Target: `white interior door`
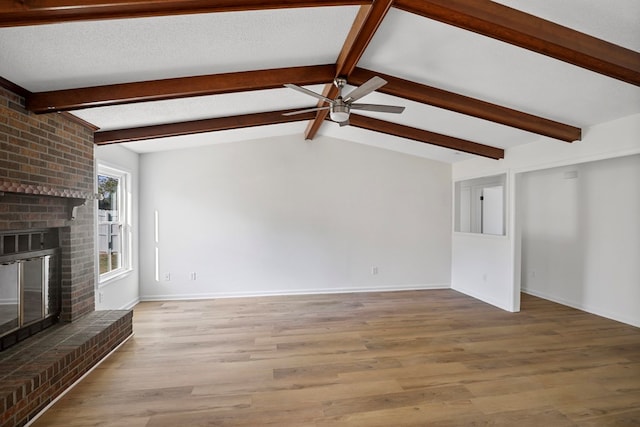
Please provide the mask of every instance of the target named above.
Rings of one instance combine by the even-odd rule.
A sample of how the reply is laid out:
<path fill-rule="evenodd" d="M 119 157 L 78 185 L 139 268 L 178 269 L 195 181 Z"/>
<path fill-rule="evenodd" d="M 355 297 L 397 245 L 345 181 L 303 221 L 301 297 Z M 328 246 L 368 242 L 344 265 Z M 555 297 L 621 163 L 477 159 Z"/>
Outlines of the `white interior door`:
<path fill-rule="evenodd" d="M 504 233 L 504 217 L 503 213 L 504 205 L 504 186 L 496 186 L 494 187 L 486 187 L 482 189 L 482 233 L 486 234 L 503 235 Z"/>

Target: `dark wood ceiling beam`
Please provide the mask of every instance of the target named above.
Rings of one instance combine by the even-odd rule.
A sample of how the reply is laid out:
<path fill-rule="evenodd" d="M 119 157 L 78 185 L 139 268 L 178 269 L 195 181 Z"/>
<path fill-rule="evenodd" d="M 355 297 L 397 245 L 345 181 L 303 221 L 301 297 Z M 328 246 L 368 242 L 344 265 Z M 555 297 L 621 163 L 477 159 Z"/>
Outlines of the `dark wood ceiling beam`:
<path fill-rule="evenodd" d="M 504 150 L 499 148 L 489 146 L 466 140 L 428 131 L 402 125 L 351 113 L 350 118 L 350 125 L 364 129 L 413 140 L 450 149 L 493 159 L 500 159 L 504 158 Z"/>
<path fill-rule="evenodd" d="M 2 87 L 14 93 L 23 97 L 28 97 L 31 93 L 31 92 L 20 86 L 0 76 L 0 87 Z"/>
<path fill-rule="evenodd" d="M 636 85 L 640 85 L 640 53 L 622 47 L 509 7 L 487 0 L 396 0 L 393 7 L 471 31 L 582 67 L 595 72 Z"/>
<path fill-rule="evenodd" d="M 357 63 L 366 49 L 393 3 L 393 0 L 374 0 L 372 6 L 362 6 L 359 11 L 337 59 L 335 77 L 341 76 L 348 77 L 355 68 Z M 305 132 L 305 139 L 310 140 L 314 138 L 328 114 L 327 109 L 318 111 L 314 120 L 309 123 Z M 333 84 L 328 84 L 323 91 L 323 95 L 331 99 L 337 97 L 337 89 Z M 321 106 L 322 102 L 317 105 Z"/>
<path fill-rule="evenodd" d="M 242 11 L 310 7 L 333 6 L 344 6 L 370 4 L 371 0 L 228 0 L 103 0 L 40 0 L 36 1 L 6 1 L 0 2 L 0 27 L 48 24 L 70 21 L 116 19 L 187 14 Z"/>
<path fill-rule="evenodd" d="M 188 97 L 277 88 L 282 88 L 284 83 L 293 83 L 303 85 L 324 83 L 335 75 L 335 65 L 319 65 L 317 66 L 295 67 L 255 71 L 177 78 L 72 89 L 33 93 L 26 98 L 26 108 L 33 112 L 40 113 L 75 110 L 85 108 Z"/>
<path fill-rule="evenodd" d="M 115 130 L 94 132 L 94 141 L 96 145 L 104 145 L 139 141 L 152 139 L 236 129 L 259 126 L 309 120 L 316 115 L 312 112 L 289 116 L 282 115 L 293 110 L 282 110 L 279 111 L 256 113 L 235 116 L 216 118 Z M 504 150 L 465 140 L 419 129 L 393 123 L 356 114 L 351 114 L 350 121 L 352 126 L 439 146 L 446 148 L 494 159 L 504 158 Z"/>
<path fill-rule="evenodd" d="M 283 110 L 279 111 L 256 113 L 226 117 L 206 119 L 175 123 L 155 125 L 133 128 L 94 132 L 94 141 L 95 145 L 104 145 L 138 141 L 150 139 L 194 134 L 251 127 L 309 120 L 316 115 L 312 112 L 289 116 L 282 115 L 293 110 Z"/>
<path fill-rule="evenodd" d="M 568 142 L 576 141 L 581 139 L 581 129 L 579 128 L 501 106 L 451 92 L 384 74 L 360 68 L 356 68 L 350 76 L 350 83 L 360 85 L 374 76 L 379 76 L 389 83 L 376 91 L 380 92 L 463 114 L 483 119 Z"/>
<path fill-rule="evenodd" d="M 337 76 L 349 76 L 356 66 L 394 2 L 394 0 L 374 0 L 372 6 L 365 6 L 368 10 L 367 17 L 360 22 L 356 21 L 356 25 L 360 28 L 355 36 L 347 38 L 345 45 L 338 58 L 336 65 Z"/>

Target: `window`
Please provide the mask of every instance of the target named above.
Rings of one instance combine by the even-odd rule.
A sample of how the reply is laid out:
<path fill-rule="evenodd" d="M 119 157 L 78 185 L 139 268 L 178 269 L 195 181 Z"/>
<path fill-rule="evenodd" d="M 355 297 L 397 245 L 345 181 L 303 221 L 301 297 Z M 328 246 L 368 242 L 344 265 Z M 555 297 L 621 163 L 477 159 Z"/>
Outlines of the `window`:
<path fill-rule="evenodd" d="M 455 231 L 460 232 L 500 235 L 505 235 L 505 190 L 506 175 L 501 175 L 456 182 L 455 187 Z"/>
<path fill-rule="evenodd" d="M 129 271 L 131 267 L 130 259 L 131 255 L 131 233 L 129 208 L 130 204 L 130 193 L 127 186 L 129 178 L 126 172 L 100 165 L 98 166 L 97 187 L 100 198 L 98 202 L 98 261 L 100 282 L 108 280 Z"/>

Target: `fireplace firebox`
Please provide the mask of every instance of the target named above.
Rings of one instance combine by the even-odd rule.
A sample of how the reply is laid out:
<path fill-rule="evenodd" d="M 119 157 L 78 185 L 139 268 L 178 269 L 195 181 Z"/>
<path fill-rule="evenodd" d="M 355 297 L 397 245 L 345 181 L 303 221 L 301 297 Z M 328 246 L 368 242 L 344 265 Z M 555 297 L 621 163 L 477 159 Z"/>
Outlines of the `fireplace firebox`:
<path fill-rule="evenodd" d="M 0 232 L 0 351 L 5 349 L 57 322 L 61 311 L 60 278 L 60 249 L 58 229 L 53 229 Z"/>

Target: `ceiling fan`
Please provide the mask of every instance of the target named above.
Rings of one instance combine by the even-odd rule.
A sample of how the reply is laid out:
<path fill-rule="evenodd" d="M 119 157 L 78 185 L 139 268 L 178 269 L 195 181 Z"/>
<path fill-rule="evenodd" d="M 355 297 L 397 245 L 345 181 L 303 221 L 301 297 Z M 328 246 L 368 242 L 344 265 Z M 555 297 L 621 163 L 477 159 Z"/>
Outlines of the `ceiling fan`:
<path fill-rule="evenodd" d="M 354 102 L 376 90 L 388 82 L 376 75 L 343 97 L 342 90 L 348 82 L 344 77 L 337 77 L 333 83 L 338 89 L 338 95 L 335 99 L 331 99 L 307 89 L 294 84 L 285 84 L 284 86 L 317 98 L 329 104 L 330 105 L 305 109 L 292 112 L 284 113 L 286 116 L 321 110 L 330 110 L 330 117 L 332 121 L 339 123 L 340 126 L 345 126 L 349 124 L 349 115 L 351 110 L 364 110 L 399 114 L 403 112 L 406 107 L 374 104 L 362 104 Z"/>

